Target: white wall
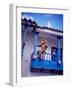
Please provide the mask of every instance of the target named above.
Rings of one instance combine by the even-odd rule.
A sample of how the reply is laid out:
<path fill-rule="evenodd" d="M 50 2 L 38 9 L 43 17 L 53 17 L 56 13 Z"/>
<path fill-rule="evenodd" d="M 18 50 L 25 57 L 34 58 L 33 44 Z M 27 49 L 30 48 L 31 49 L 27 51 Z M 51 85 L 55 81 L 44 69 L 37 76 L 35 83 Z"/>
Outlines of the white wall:
<path fill-rule="evenodd" d="M 27 31 L 27 37 L 26 38 L 24 52 L 22 62 L 22 76 L 28 76 L 30 73 L 30 65 L 31 59 L 31 55 L 33 51 L 34 43 L 34 37 L 33 33 L 29 32 L 29 34 Z"/>
<path fill-rule="evenodd" d="M 35 75 L 35 74 L 33 74 L 30 72 L 31 55 L 33 51 L 33 48 L 34 48 L 34 34 L 32 32 L 27 32 L 27 35 L 26 35 L 26 41 L 25 41 L 24 54 L 23 54 L 23 59 L 22 59 L 22 77 L 24 77 L 24 76 L 32 76 Z M 54 36 L 46 35 L 45 34 L 41 34 L 40 33 L 38 34 L 38 43 L 40 43 L 41 42 L 41 40 L 47 40 L 48 41 L 48 49 L 47 49 L 47 53 L 51 54 L 51 47 L 57 47 L 57 37 Z M 47 59 L 51 61 L 51 55 L 45 56 L 46 61 Z M 36 74 L 38 76 L 39 74 Z M 62 43 L 61 44 L 62 44 Z M 62 46 L 62 45 L 61 45 Z"/>

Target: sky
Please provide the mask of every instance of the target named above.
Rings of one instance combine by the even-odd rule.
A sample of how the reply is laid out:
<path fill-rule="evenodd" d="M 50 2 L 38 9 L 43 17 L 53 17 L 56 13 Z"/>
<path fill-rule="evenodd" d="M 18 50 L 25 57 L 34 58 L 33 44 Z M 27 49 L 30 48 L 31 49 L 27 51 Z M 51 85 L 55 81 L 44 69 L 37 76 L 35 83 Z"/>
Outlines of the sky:
<path fill-rule="evenodd" d="M 63 14 L 55 14 L 41 13 L 34 13 L 26 12 L 22 12 L 21 15 L 22 18 L 32 19 L 31 20 L 36 22 L 39 26 L 42 26 L 55 29 L 62 30 L 63 30 Z"/>

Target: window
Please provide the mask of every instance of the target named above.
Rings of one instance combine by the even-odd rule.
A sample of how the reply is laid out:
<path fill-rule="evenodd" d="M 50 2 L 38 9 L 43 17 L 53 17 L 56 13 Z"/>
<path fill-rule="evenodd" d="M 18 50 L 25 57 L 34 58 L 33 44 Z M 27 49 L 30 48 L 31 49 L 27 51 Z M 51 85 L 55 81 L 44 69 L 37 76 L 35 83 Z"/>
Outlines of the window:
<path fill-rule="evenodd" d="M 57 57 L 58 59 L 57 54 L 58 48 L 54 47 L 52 47 L 51 50 L 52 59 L 53 61 L 57 61 Z M 63 52 L 62 48 L 61 47 L 61 53 L 60 58 L 61 56 L 61 60 L 62 62 L 62 58 L 63 54 L 62 56 Z"/>

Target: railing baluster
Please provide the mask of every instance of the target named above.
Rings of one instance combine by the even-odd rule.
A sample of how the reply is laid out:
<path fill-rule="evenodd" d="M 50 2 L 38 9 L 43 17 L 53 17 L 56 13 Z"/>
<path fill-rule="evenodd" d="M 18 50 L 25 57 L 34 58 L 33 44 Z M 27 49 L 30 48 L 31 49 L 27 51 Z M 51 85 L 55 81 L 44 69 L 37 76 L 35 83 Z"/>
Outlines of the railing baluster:
<path fill-rule="evenodd" d="M 57 59 L 57 55 L 53 55 L 53 56 L 50 54 L 52 53 L 46 53 L 44 54 L 42 59 L 45 60 L 51 61 L 51 59 L 54 61 L 57 61 L 58 57 Z M 35 53 L 34 55 L 36 55 Z M 52 58 L 50 57 L 54 57 Z M 38 55 L 37 56 L 38 58 Z"/>

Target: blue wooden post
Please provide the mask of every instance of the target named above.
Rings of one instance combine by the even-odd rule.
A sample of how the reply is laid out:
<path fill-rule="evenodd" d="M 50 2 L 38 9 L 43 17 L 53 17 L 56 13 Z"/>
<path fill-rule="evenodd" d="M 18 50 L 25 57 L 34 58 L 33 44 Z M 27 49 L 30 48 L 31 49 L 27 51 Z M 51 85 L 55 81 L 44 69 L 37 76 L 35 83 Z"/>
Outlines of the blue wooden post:
<path fill-rule="evenodd" d="M 27 28 L 25 28 L 25 31 L 23 37 L 23 43 L 25 43 L 27 31 Z"/>
<path fill-rule="evenodd" d="M 33 52 L 37 51 L 36 50 L 37 44 L 37 39 L 38 33 L 36 32 L 34 32 L 34 48 Z"/>
<path fill-rule="evenodd" d="M 58 61 L 57 62 L 61 61 L 61 49 L 60 51 L 61 47 L 61 37 L 57 37 L 57 42 L 58 52 L 57 50 Z"/>
<path fill-rule="evenodd" d="M 23 26 L 22 29 L 24 29 L 23 38 L 23 46 L 25 43 L 27 31 L 27 26 Z M 24 45 L 22 48 L 22 57 L 24 53 Z"/>

